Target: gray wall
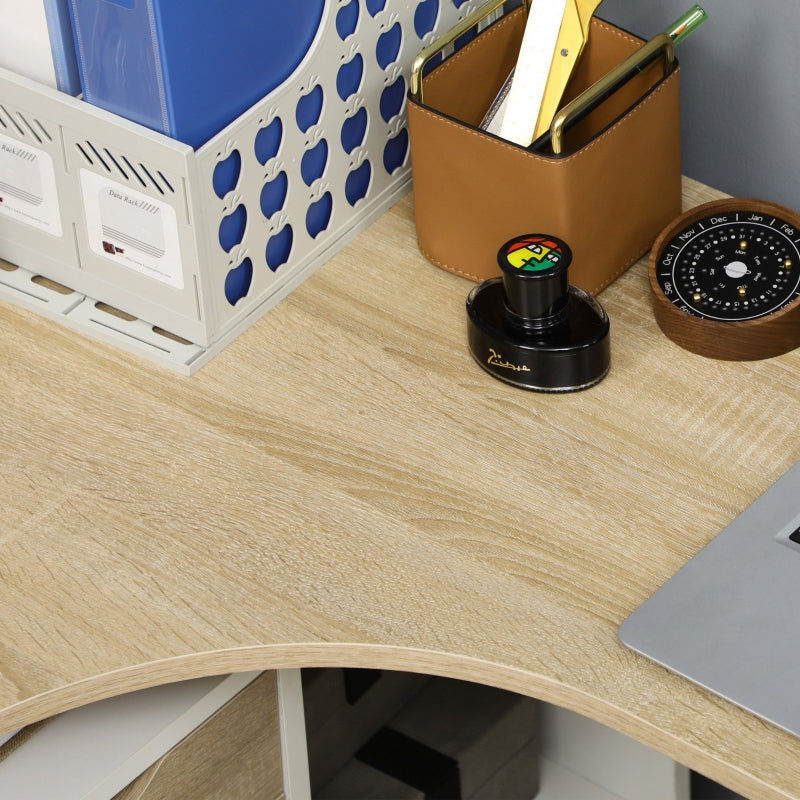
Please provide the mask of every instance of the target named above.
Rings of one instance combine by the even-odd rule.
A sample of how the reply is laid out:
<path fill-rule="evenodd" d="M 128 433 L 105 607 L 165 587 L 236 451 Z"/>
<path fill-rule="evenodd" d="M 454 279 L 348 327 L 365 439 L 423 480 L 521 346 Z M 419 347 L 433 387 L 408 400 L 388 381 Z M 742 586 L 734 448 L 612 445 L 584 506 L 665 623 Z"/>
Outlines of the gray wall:
<path fill-rule="evenodd" d="M 800 211 L 800 29 L 800 3 L 794 0 L 700 0 L 699 4 L 708 12 L 709 19 L 676 49 L 681 64 L 683 173 L 734 195 L 771 200 Z M 596 14 L 647 39 L 660 31 L 690 7 L 694 0 L 603 0 Z"/>

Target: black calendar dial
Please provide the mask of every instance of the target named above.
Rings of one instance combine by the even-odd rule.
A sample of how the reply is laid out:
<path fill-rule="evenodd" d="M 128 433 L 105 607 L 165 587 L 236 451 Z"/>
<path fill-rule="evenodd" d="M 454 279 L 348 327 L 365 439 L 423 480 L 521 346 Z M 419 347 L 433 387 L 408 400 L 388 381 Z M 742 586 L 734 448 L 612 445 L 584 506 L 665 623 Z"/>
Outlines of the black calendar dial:
<path fill-rule="evenodd" d="M 800 217 L 787 208 L 763 201 L 739 199 L 728 199 L 703 205 L 679 217 L 662 232 L 651 253 L 650 274 L 657 319 L 665 333 L 688 350 L 719 358 L 744 359 L 768 357 L 792 349 L 800 344 L 800 313 L 789 313 L 800 306 Z"/>
<path fill-rule="evenodd" d="M 684 306 L 687 312 L 711 319 L 728 321 L 750 319 L 772 313 L 797 297 L 800 290 L 800 233 L 784 219 L 761 214 L 748 213 L 734 215 L 710 216 L 699 220 L 678 235 L 663 253 L 657 273 L 659 283 L 666 296 L 674 303 Z"/>

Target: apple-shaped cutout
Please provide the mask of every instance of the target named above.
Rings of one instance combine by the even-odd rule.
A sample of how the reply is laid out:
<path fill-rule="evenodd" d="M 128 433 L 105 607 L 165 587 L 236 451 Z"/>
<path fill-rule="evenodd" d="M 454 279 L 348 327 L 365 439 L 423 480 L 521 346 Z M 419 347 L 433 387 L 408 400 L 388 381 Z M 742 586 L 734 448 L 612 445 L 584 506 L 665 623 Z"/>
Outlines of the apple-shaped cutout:
<path fill-rule="evenodd" d="M 221 246 L 225 252 L 229 252 L 243 240 L 247 222 L 247 212 L 244 205 L 240 204 L 229 214 L 222 218 L 219 228 L 218 238 Z"/>
<path fill-rule="evenodd" d="M 414 14 L 414 27 L 418 37 L 422 39 L 430 32 L 434 29 L 439 12 L 439 0 L 423 0 L 417 7 Z"/>
<path fill-rule="evenodd" d="M 378 38 L 376 46 L 376 56 L 379 66 L 384 70 L 397 60 L 402 42 L 402 28 L 399 22 L 396 22 L 389 30 L 382 33 Z"/>
<path fill-rule="evenodd" d="M 267 264 L 272 271 L 276 270 L 282 265 L 288 262 L 292 248 L 294 236 L 292 226 L 288 224 L 280 231 L 271 237 L 267 244 L 266 251 L 266 258 Z"/>
<path fill-rule="evenodd" d="M 320 199 L 312 203 L 309 207 L 306 216 L 306 227 L 309 234 L 312 238 L 315 238 L 328 227 L 331 218 L 333 206 L 333 199 L 330 192 L 326 192 Z"/>
<path fill-rule="evenodd" d="M 344 151 L 349 154 L 358 147 L 362 145 L 364 141 L 367 127 L 368 115 L 365 107 L 362 106 L 355 114 L 345 119 L 342 125 L 341 136 L 341 141 Z"/>
<path fill-rule="evenodd" d="M 237 149 L 234 149 L 226 158 L 218 162 L 215 166 L 212 177 L 212 185 L 215 193 L 220 198 L 222 198 L 236 187 L 241 173 L 241 155 Z"/>
<path fill-rule="evenodd" d="M 389 122 L 391 119 L 402 111 L 406 93 L 406 86 L 404 77 L 401 75 L 391 84 L 383 89 L 379 102 L 380 112 L 382 117 L 385 122 Z"/>
<path fill-rule="evenodd" d="M 288 191 L 288 178 L 286 173 L 282 171 L 273 179 L 265 184 L 261 191 L 260 202 L 260 207 L 264 217 L 268 219 L 284 207 Z"/>
<path fill-rule="evenodd" d="M 388 140 L 385 146 L 383 156 L 384 168 L 389 175 L 393 174 L 396 170 L 403 166 L 405 162 L 409 144 L 409 137 L 407 129 L 403 128 L 395 137 Z"/>
<path fill-rule="evenodd" d="M 283 136 L 283 124 L 280 117 L 275 117 L 271 122 L 259 129 L 256 135 L 254 143 L 254 152 L 257 159 L 261 165 L 265 164 L 271 159 L 277 156 Z"/>
<path fill-rule="evenodd" d="M 350 96 L 357 92 L 360 86 L 363 75 L 363 57 L 358 53 L 349 61 L 341 65 L 338 71 L 336 80 L 337 92 L 343 101 L 347 100 Z"/>
<path fill-rule="evenodd" d="M 298 100 L 296 108 L 296 119 L 298 127 L 304 133 L 319 121 L 323 105 L 324 94 L 321 86 L 317 84 L 310 91 L 305 94 Z"/>
<path fill-rule="evenodd" d="M 340 8 L 337 13 L 336 22 L 336 30 L 341 40 L 344 40 L 355 32 L 357 26 L 359 15 L 359 7 L 358 0 L 350 0 L 350 2 Z"/>
<path fill-rule="evenodd" d="M 310 187 L 313 182 L 321 177 L 325 169 L 328 158 L 328 147 L 327 140 L 322 138 L 315 146 L 304 153 L 301 160 L 301 176 L 306 185 Z"/>
<path fill-rule="evenodd" d="M 252 282 L 253 274 L 253 266 L 250 258 L 245 258 L 238 266 L 231 269 L 226 276 L 224 286 L 225 297 L 230 304 L 234 305 L 248 294 Z"/>
<path fill-rule="evenodd" d="M 369 160 L 365 160 L 360 166 L 349 173 L 345 181 L 345 194 L 348 202 L 351 206 L 355 206 L 357 202 L 366 196 L 371 181 L 372 169 Z"/>

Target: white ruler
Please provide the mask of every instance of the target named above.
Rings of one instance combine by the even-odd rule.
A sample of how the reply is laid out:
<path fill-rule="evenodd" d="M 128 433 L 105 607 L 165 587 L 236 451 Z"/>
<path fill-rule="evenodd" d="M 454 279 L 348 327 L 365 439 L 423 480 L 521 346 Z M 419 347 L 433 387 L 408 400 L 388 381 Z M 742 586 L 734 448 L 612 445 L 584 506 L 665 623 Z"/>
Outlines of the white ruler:
<path fill-rule="evenodd" d="M 498 134 L 503 138 L 524 146 L 531 143 L 543 100 L 558 37 L 568 0 L 534 0 L 530 8 L 519 55 L 506 99 Z"/>

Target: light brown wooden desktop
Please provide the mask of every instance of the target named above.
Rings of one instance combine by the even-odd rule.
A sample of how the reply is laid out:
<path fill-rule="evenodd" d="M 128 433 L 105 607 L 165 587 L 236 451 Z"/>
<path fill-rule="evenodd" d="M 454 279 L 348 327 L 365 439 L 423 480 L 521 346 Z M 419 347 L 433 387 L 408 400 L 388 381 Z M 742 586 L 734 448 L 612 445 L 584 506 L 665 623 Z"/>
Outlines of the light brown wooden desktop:
<path fill-rule="evenodd" d="M 800 457 L 800 352 L 752 364 L 711 361 L 681 350 L 658 331 L 651 308 L 644 259 L 599 296 L 611 319 L 612 368 L 608 378 L 590 391 L 560 396 L 524 392 L 490 378 L 471 360 L 466 345 L 464 298 L 473 284 L 434 267 L 418 253 L 409 195 L 193 377 L 181 377 L 22 310 L 0 303 L 0 605 L 0 732 L 109 695 L 194 676 L 244 670 L 333 665 L 419 671 L 492 684 L 570 708 L 614 727 L 751 798 L 800 798 L 798 740 L 636 655 L 617 641 L 618 624 Z M 686 180 L 686 207 L 719 195 Z"/>

